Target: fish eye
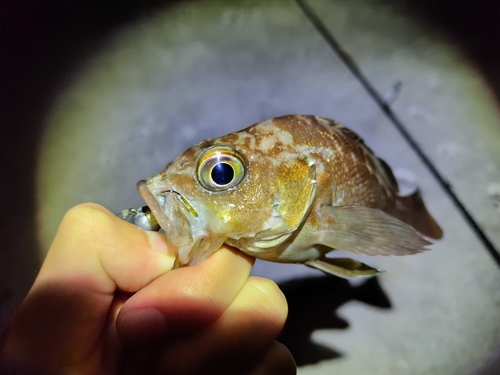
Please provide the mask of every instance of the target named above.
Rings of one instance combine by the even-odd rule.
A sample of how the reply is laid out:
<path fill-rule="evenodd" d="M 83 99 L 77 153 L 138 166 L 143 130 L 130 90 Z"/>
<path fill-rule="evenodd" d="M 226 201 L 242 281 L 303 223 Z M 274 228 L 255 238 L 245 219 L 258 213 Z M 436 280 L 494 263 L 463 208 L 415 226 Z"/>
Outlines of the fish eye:
<path fill-rule="evenodd" d="M 239 185 L 245 176 L 247 163 L 244 156 L 230 146 L 217 145 L 209 148 L 202 153 L 199 158 L 197 164 L 197 179 L 201 186 L 208 190 L 216 192 L 229 190 Z"/>
<path fill-rule="evenodd" d="M 234 176 L 234 170 L 232 166 L 225 162 L 215 164 L 211 171 L 211 177 L 213 181 L 217 184 L 222 186 L 229 184 L 233 180 Z"/>

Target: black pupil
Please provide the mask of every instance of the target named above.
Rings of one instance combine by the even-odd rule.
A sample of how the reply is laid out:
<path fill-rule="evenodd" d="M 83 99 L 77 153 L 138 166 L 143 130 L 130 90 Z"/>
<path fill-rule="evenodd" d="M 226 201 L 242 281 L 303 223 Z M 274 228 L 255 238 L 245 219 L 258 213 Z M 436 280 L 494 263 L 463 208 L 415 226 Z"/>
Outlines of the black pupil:
<path fill-rule="evenodd" d="M 214 182 L 219 185 L 226 185 L 230 183 L 233 179 L 234 177 L 234 172 L 233 167 L 226 163 L 220 163 L 215 165 L 211 172 L 211 176 Z"/>

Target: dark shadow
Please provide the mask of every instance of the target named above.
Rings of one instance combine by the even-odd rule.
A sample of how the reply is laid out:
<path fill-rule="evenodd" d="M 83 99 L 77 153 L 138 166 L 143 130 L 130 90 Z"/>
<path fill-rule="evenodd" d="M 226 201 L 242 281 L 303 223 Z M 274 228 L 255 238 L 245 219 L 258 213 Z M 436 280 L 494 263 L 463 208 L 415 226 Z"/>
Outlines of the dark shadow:
<path fill-rule="evenodd" d="M 357 300 L 373 306 L 387 309 L 392 307 L 390 301 L 380 285 L 377 278 L 373 278 L 356 287 L 351 286 L 347 280 L 329 276 L 292 280 L 279 285 L 287 299 L 289 307 L 289 313 L 286 326 L 279 340 L 287 346 L 293 355 L 298 366 L 313 364 L 322 361 L 341 357 L 342 353 L 311 341 L 311 336 L 314 331 L 320 329 L 346 329 L 350 323 L 336 315 L 336 310 L 348 301 Z"/>
<path fill-rule="evenodd" d="M 44 122 L 56 95 L 72 78 L 81 65 L 98 50 L 104 48 L 108 36 L 116 30 L 131 22 L 153 14 L 156 9 L 176 4 L 181 1 L 155 0 L 119 0 L 99 1 L 91 0 L 65 1 L 47 0 L 28 2 L 13 0 L 0 1 L 0 33 L 1 37 L 0 74 L 1 89 L 0 94 L 0 210 L 2 217 L 0 221 L 0 235 L 2 240 L 0 270 L 0 330 L 7 318 L 25 295 L 19 291 L 27 292 L 36 275 L 38 266 L 38 253 L 35 192 L 36 182 L 35 174 L 38 156 L 39 141 L 43 132 Z"/>
<path fill-rule="evenodd" d="M 405 1 L 404 4 L 411 13 L 425 21 L 432 23 L 447 34 L 472 62 L 475 67 L 479 69 L 496 98 L 500 104 L 500 23 L 500 1 L 485 1 L 481 2 L 465 1 L 448 2 L 444 1 Z"/>

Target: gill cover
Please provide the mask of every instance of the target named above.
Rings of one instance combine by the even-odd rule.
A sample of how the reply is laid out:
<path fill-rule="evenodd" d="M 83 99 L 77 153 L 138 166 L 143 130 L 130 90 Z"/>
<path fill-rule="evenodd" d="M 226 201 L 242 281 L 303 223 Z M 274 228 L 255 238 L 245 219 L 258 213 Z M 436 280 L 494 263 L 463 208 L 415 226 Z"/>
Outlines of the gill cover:
<path fill-rule="evenodd" d="M 286 241 L 294 232 L 307 218 L 316 197 L 317 184 L 316 177 L 316 169 L 314 163 L 306 157 L 296 157 L 280 165 L 277 169 L 273 170 L 273 181 L 275 181 L 275 186 L 274 197 L 275 201 L 273 223 L 272 227 L 262 232 L 258 233 L 253 238 L 243 238 L 239 240 L 230 240 L 229 244 L 237 247 L 246 249 L 253 252 L 261 252 L 279 245 Z"/>

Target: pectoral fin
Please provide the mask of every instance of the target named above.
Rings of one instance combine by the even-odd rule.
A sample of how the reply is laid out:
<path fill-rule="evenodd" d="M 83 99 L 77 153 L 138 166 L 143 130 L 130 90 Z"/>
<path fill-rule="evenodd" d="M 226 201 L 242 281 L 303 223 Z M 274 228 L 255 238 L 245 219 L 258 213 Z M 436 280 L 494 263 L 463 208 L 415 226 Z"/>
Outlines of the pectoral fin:
<path fill-rule="evenodd" d="M 306 265 L 320 270 L 327 273 L 343 278 L 355 277 L 358 278 L 367 278 L 372 277 L 385 271 L 373 268 L 361 262 L 347 258 L 324 258 L 306 262 Z"/>
<path fill-rule="evenodd" d="M 339 207 L 325 206 L 319 209 L 321 221 L 320 243 L 331 248 L 364 255 L 408 255 L 425 251 L 425 245 L 431 244 L 409 225 L 393 217 L 380 210 L 359 206 L 343 206 Z"/>

